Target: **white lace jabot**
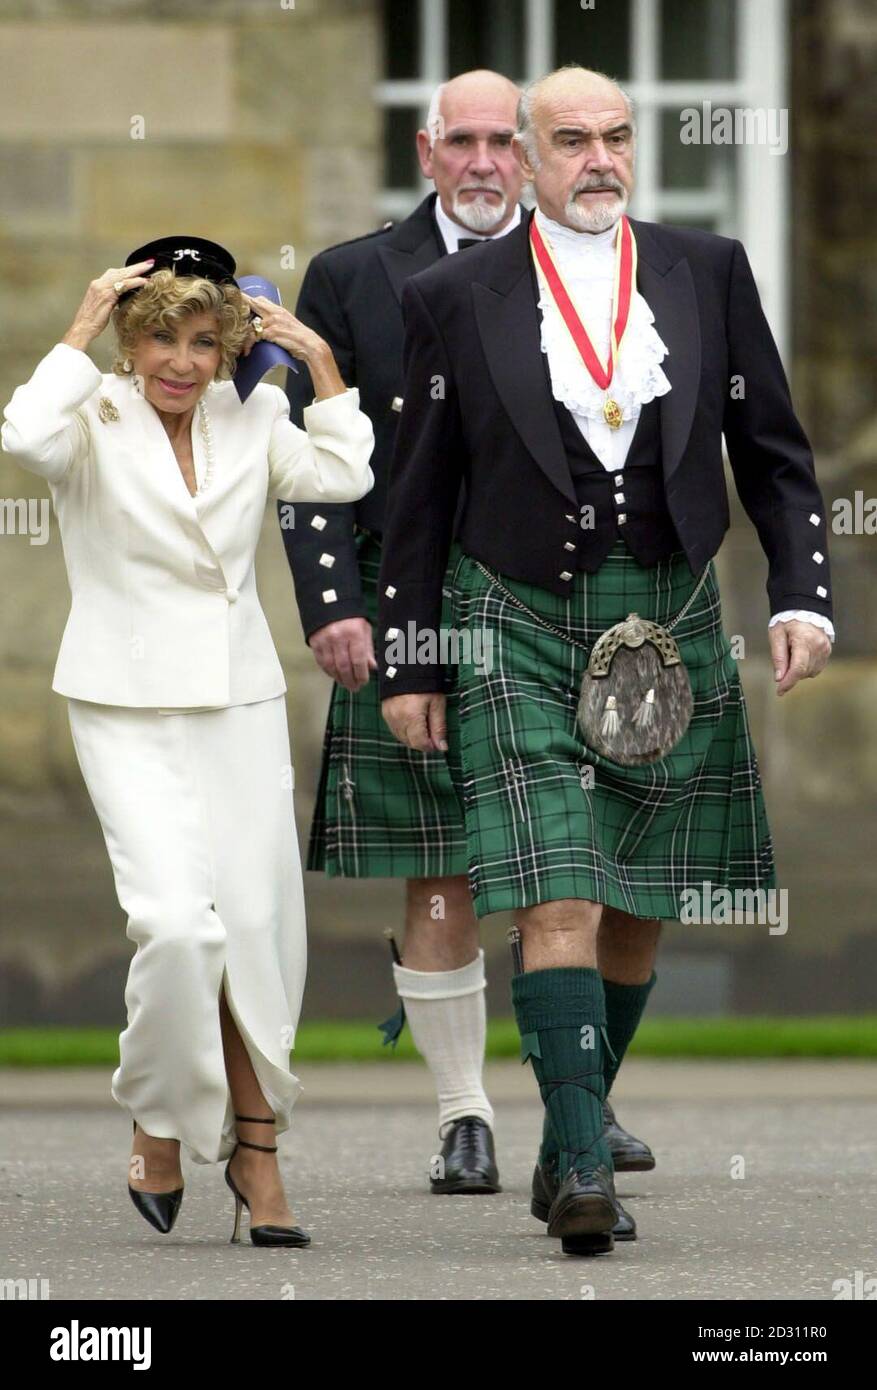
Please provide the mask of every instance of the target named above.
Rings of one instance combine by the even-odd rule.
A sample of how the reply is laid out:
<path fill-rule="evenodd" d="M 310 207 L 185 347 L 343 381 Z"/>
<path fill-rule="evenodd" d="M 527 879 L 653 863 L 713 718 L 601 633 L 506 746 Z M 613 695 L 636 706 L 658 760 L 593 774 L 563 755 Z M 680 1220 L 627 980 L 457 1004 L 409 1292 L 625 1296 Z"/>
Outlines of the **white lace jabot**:
<path fill-rule="evenodd" d="M 537 208 L 534 215 L 537 225 L 550 245 L 557 265 L 601 361 L 605 364 L 609 353 L 617 223 L 602 233 L 579 232 L 554 221 Z M 654 315 L 638 290 L 634 286 L 629 317 L 612 380 L 611 395 L 621 408 L 623 421 L 637 419 L 642 406 L 672 389 L 660 364 L 669 352 L 654 327 Z M 541 346 L 547 356 L 554 397 L 576 415 L 601 422 L 606 393 L 591 377 L 552 297 L 540 278 Z"/>

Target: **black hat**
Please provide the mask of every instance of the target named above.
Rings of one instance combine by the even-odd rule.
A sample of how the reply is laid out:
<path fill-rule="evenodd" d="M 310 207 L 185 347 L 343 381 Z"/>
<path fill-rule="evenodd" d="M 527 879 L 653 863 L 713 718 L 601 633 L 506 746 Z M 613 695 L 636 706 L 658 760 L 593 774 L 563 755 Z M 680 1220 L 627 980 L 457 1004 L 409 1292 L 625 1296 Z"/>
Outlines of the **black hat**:
<path fill-rule="evenodd" d="M 200 237 L 180 235 L 158 238 L 132 251 L 124 263 L 128 266 L 155 257 L 155 266 L 145 274 L 150 275 L 156 270 L 169 267 L 176 274 L 202 277 L 218 283 L 236 283 L 234 276 L 236 263 L 230 252 L 217 243 Z M 120 296 L 120 302 L 136 292 L 136 288 L 127 291 Z"/>

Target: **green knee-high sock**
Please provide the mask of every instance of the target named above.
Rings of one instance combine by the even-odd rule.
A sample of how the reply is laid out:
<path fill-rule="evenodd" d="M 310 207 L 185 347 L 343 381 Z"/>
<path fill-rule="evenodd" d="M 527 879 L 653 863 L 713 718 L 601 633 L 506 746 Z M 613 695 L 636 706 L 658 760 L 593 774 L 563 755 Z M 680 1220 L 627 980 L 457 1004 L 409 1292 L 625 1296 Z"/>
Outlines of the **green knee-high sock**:
<path fill-rule="evenodd" d="M 653 971 L 650 979 L 642 984 L 633 985 L 618 983 L 603 978 L 608 1038 L 614 1057 L 607 1052 L 605 1077 L 607 1097 L 613 1084 L 625 1053 L 639 1025 L 650 993 L 656 981 L 656 975 Z"/>
<path fill-rule="evenodd" d="M 611 1050 L 605 1048 L 605 1080 L 607 1097 L 614 1082 L 626 1050 L 638 1027 L 648 999 L 657 977 L 653 971 L 649 981 L 639 985 L 630 985 L 614 982 L 603 977 L 608 1039 Z M 558 1145 L 553 1133 L 549 1114 L 546 1109 L 539 1159 L 540 1165 L 551 1164 L 557 1157 Z"/>
<path fill-rule="evenodd" d="M 521 1040 L 522 1060 L 531 1060 L 545 1107 L 549 1130 L 560 1152 L 560 1176 L 573 1166 L 583 1173 L 602 1162 L 612 1172 L 611 1152 L 603 1136 L 602 1102 L 605 1095 L 606 1043 L 606 1017 L 602 978 L 596 969 L 581 967 L 540 970 L 516 975 L 512 981 L 512 997 Z"/>

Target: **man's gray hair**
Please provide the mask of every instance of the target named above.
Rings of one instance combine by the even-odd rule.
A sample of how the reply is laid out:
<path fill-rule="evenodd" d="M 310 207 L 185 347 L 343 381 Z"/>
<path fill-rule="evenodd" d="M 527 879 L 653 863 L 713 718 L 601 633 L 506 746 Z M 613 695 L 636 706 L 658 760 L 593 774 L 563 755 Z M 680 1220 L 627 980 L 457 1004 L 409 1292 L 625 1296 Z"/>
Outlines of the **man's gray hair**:
<path fill-rule="evenodd" d="M 539 87 L 548 80 L 564 72 L 582 72 L 603 79 L 616 87 L 624 101 L 631 127 L 632 137 L 635 141 L 636 127 L 634 107 L 632 99 L 611 76 L 598 70 L 588 69 L 579 64 L 572 63 L 564 65 L 545 75 L 526 84 L 522 90 L 517 107 L 517 131 L 514 137 L 523 147 L 530 165 L 534 168 L 538 168 L 540 163 L 537 146 L 536 133 L 532 112 L 534 97 Z"/>
<path fill-rule="evenodd" d="M 442 94 L 447 84 L 443 81 L 434 89 L 430 101 L 426 121 L 426 128 L 429 134 L 430 148 L 441 134 L 441 119 L 440 108 Z"/>

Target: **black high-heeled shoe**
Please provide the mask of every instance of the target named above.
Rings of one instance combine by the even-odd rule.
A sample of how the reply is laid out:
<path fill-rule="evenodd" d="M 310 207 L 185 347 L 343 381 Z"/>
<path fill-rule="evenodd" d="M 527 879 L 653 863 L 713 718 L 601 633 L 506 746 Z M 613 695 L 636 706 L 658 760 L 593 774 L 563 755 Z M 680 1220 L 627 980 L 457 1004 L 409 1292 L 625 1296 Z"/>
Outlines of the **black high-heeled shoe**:
<path fill-rule="evenodd" d="M 161 1233 L 168 1233 L 175 1223 L 183 1197 L 184 1187 L 163 1193 L 153 1193 L 136 1189 L 128 1182 L 128 1189 L 135 1207 L 146 1220 Z M 136 1120 L 133 1120 L 133 1131 L 136 1135 Z"/>
<path fill-rule="evenodd" d="M 282 1246 L 303 1248 L 311 1244 L 311 1236 L 300 1227 L 288 1227 L 266 1224 L 255 1226 L 250 1224 L 250 1241 L 257 1246 Z M 231 1162 L 238 1147 L 245 1147 L 265 1152 L 277 1153 L 277 1146 L 265 1146 L 238 1139 L 225 1169 L 225 1179 L 234 1194 L 236 1203 L 234 1228 L 230 1243 L 240 1243 L 240 1227 L 242 1208 L 246 1206 L 250 1210 L 248 1201 L 238 1189 L 229 1171 Z M 274 1118 L 247 1117 L 235 1115 L 235 1120 L 244 1122 L 274 1124 Z"/>

